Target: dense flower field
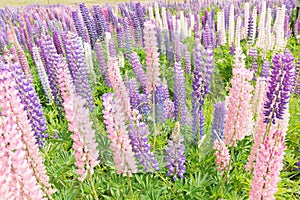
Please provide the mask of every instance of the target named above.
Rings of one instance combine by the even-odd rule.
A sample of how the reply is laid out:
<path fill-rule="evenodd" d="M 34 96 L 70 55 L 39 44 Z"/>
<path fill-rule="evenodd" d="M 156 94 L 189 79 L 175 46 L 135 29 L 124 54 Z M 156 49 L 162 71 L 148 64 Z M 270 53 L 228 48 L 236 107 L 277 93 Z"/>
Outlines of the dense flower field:
<path fill-rule="evenodd" d="M 30 5 L 23 7 L 7 7 L 0 10 L 0 200 L 38 199 L 200 199 L 230 200 L 237 199 L 265 200 L 278 199 L 300 199 L 300 17 L 296 19 L 296 0 L 244 1 L 227 2 L 219 0 L 192 0 L 181 3 L 153 2 L 144 4 L 132 2 L 110 6 L 96 5 L 89 8 L 83 3 L 76 6 L 53 5 L 49 6 Z"/>

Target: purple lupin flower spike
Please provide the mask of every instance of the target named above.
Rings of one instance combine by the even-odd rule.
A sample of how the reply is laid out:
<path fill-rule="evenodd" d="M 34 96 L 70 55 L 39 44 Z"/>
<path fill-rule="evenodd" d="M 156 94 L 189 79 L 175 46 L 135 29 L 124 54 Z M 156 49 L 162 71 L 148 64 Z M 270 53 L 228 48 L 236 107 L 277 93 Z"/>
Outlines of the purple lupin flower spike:
<path fill-rule="evenodd" d="M 296 64 L 296 79 L 295 90 L 295 94 L 296 94 L 300 95 L 300 58 L 298 58 L 298 60 Z"/>
<path fill-rule="evenodd" d="M 133 25 L 134 35 L 135 44 L 136 48 L 140 46 L 142 39 L 142 30 L 140 25 L 140 21 L 139 21 L 135 12 L 129 12 L 131 19 Z"/>
<path fill-rule="evenodd" d="M 125 48 L 125 42 L 124 44 L 125 40 L 125 36 L 123 31 L 121 27 L 117 27 L 116 32 L 117 36 L 118 46 L 120 48 Z"/>
<path fill-rule="evenodd" d="M 267 78 L 269 75 L 269 69 L 270 65 L 269 61 L 265 61 L 267 60 L 263 61 L 261 75 L 261 77 L 263 77 Z"/>
<path fill-rule="evenodd" d="M 93 16 L 94 18 L 96 31 L 98 36 L 102 39 L 103 39 L 103 36 L 105 32 L 106 32 L 105 27 L 103 24 L 102 13 L 100 13 L 100 7 L 97 5 L 96 4 L 93 8 L 94 14 Z"/>
<path fill-rule="evenodd" d="M 141 101 L 141 97 L 139 93 L 139 89 L 137 84 L 136 79 L 131 79 L 126 82 L 126 87 L 128 91 L 130 100 L 130 105 L 132 110 L 134 109 L 139 110 L 140 105 Z"/>
<path fill-rule="evenodd" d="M 114 38 L 112 34 L 111 40 L 110 38 L 109 42 L 108 46 L 109 44 L 109 56 L 112 57 L 117 58 L 117 52 L 115 46 Z"/>
<path fill-rule="evenodd" d="M 291 93 L 294 87 L 295 81 L 295 71 L 293 61 L 294 57 L 287 48 L 283 54 L 277 54 L 273 57 L 273 61 L 274 65 L 271 71 L 270 77 L 268 81 L 267 100 L 264 104 L 264 112 L 265 118 L 264 123 L 271 123 L 275 124 L 276 122 L 275 118 L 282 119 L 284 114 L 286 111 L 287 107 L 286 107 L 289 101 Z"/>
<path fill-rule="evenodd" d="M 176 62 L 180 62 L 182 57 L 181 52 L 181 46 L 182 44 L 180 40 L 179 33 L 175 32 L 177 33 L 174 33 L 175 47 L 175 58 Z"/>
<path fill-rule="evenodd" d="M 189 125 L 190 123 L 189 115 L 185 100 L 186 100 L 185 91 L 185 80 L 184 73 L 182 69 L 181 64 L 177 62 L 175 62 L 174 69 L 174 111 L 175 119 L 180 121 L 183 125 Z"/>
<path fill-rule="evenodd" d="M 146 75 L 143 69 L 138 56 L 136 52 L 132 52 L 131 55 L 131 61 L 133 70 L 141 86 L 143 93 L 145 93 L 147 92 L 146 87 L 147 89 L 147 84 Z"/>
<path fill-rule="evenodd" d="M 125 17 L 123 21 L 123 25 L 125 38 L 126 48 L 126 53 L 128 54 L 125 54 L 129 57 L 132 51 L 132 38 L 130 28 L 130 22 L 128 17 Z"/>
<path fill-rule="evenodd" d="M 80 17 L 79 16 L 77 11 L 73 11 L 72 13 L 72 17 L 76 31 L 79 36 L 86 42 L 87 42 L 84 26 L 83 22 L 82 22 Z"/>
<path fill-rule="evenodd" d="M 165 100 L 164 95 L 163 88 L 162 84 L 156 86 L 154 94 L 155 96 L 155 114 L 156 122 L 160 122 L 164 123 L 166 119 L 165 114 L 165 108 L 164 104 Z"/>
<path fill-rule="evenodd" d="M 94 43 L 95 43 L 97 39 L 97 35 L 95 26 L 95 22 L 94 22 L 93 18 L 91 18 L 90 14 L 87 7 L 86 7 L 84 3 L 80 3 L 82 4 L 79 4 L 80 11 L 85 25 L 87 27 L 88 33 L 90 40 L 90 44 L 93 49 L 94 47 Z"/>
<path fill-rule="evenodd" d="M 144 168 L 143 172 L 148 172 L 152 173 L 159 170 L 159 165 L 154 155 L 151 151 L 151 147 L 148 141 L 148 137 L 149 133 L 148 129 L 145 123 L 144 122 L 140 122 L 141 118 L 137 110 L 133 110 L 130 124 L 128 125 L 129 131 L 129 136 L 131 140 L 130 144 L 132 145 L 132 148 L 135 153 L 136 157 L 139 161 L 139 164 L 143 166 Z"/>
<path fill-rule="evenodd" d="M 192 96 L 193 100 L 192 103 L 193 125 L 193 129 L 194 139 L 195 145 L 200 141 L 203 135 L 203 131 L 201 127 L 203 126 L 201 119 L 203 118 L 202 108 L 204 104 L 204 100 L 206 96 L 206 95 L 210 93 L 210 82 L 214 67 L 213 62 L 213 53 L 211 49 L 210 48 L 202 50 L 200 44 L 198 44 L 195 49 L 194 64 L 195 68 L 194 71 L 193 90 Z"/>
<path fill-rule="evenodd" d="M 21 103 L 24 104 L 24 111 L 28 113 L 27 114 L 28 119 L 32 126 L 31 127 L 35 137 L 37 146 L 40 148 L 40 147 L 45 146 L 45 138 L 48 138 L 48 134 L 44 133 L 47 129 L 46 121 L 40 101 L 35 90 L 32 82 L 28 80 L 27 79 L 19 63 L 16 63 L 11 66 L 11 69 L 13 73 L 13 78 L 15 79 L 17 86 L 18 91 L 19 91 L 18 95 L 21 99 Z"/>
<path fill-rule="evenodd" d="M 56 31 L 54 32 L 53 33 L 53 41 L 58 54 L 64 55 L 64 53 L 61 42 L 59 35 L 57 31 Z"/>
<path fill-rule="evenodd" d="M 88 79 L 89 70 L 86 64 L 84 54 L 84 49 L 80 39 L 77 35 L 73 33 L 70 33 L 64 36 L 64 42 L 66 54 L 66 56 L 68 60 L 68 64 L 70 69 L 70 73 L 75 87 L 75 90 L 76 94 L 81 96 L 87 102 L 89 106 L 89 110 L 92 111 L 95 107 L 91 89 L 89 84 Z"/>
<path fill-rule="evenodd" d="M 165 53 L 163 47 L 162 33 L 161 29 L 157 24 L 156 28 L 157 34 L 157 39 L 158 49 L 160 53 L 161 54 Z"/>
<path fill-rule="evenodd" d="M 212 139 L 212 143 L 214 143 L 217 139 L 218 138 L 223 139 L 224 128 L 225 120 L 226 110 L 225 103 L 223 102 L 219 102 L 214 105 L 214 119 L 212 127 L 212 136 L 211 134 Z"/>
<path fill-rule="evenodd" d="M 185 163 L 186 159 L 184 154 L 185 148 L 184 143 L 183 145 L 184 139 L 180 132 L 180 126 L 179 122 L 176 122 L 174 129 L 170 138 L 168 141 L 168 143 L 166 151 L 167 154 L 166 159 L 166 168 L 168 169 L 167 176 L 173 176 L 173 180 L 176 181 L 178 177 L 180 178 L 184 178 L 184 175 L 186 171 Z"/>
<path fill-rule="evenodd" d="M 96 54 L 100 69 L 102 76 L 104 80 L 104 81 L 108 87 L 111 87 L 111 83 L 108 76 L 108 69 L 103 53 L 103 51 L 101 43 L 97 42 L 95 44 L 95 50 Z"/>
<path fill-rule="evenodd" d="M 144 24 L 146 20 L 145 15 L 144 6 L 142 6 L 142 5 L 139 1 L 136 5 L 136 11 L 140 26 L 141 26 L 141 30 L 145 29 L 144 28 Z M 144 37 L 143 30 L 142 32 L 142 38 Z M 143 45 L 143 41 L 142 39 L 142 43 Z"/>
<path fill-rule="evenodd" d="M 62 104 L 62 100 L 60 91 L 58 85 L 57 72 L 57 68 L 59 60 L 59 55 L 58 55 L 53 42 L 49 35 L 42 35 L 40 44 L 42 55 L 45 60 L 45 65 L 46 71 L 48 75 L 51 91 L 55 101 L 56 105 L 61 106 Z"/>
<path fill-rule="evenodd" d="M 208 24 L 205 24 L 204 31 L 202 35 L 202 41 L 205 48 L 209 48 L 207 47 L 212 46 L 212 43 L 211 32 L 210 28 Z"/>

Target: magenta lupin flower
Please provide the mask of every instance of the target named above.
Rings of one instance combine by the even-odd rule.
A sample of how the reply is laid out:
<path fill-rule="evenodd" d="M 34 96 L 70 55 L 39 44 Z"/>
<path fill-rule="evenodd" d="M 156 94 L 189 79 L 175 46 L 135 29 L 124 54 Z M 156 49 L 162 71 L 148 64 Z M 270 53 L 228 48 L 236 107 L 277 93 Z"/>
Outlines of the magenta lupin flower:
<path fill-rule="evenodd" d="M 284 150 L 286 148 L 284 140 L 284 135 L 282 132 L 277 130 L 278 131 L 273 132 L 268 136 L 266 138 L 265 142 L 261 145 L 260 150 L 256 159 L 256 164 L 254 168 L 253 178 L 251 182 L 250 199 L 251 200 L 263 199 L 270 200 L 275 200 L 274 194 L 278 191 L 277 185 L 280 180 L 280 172 L 283 167 Z"/>

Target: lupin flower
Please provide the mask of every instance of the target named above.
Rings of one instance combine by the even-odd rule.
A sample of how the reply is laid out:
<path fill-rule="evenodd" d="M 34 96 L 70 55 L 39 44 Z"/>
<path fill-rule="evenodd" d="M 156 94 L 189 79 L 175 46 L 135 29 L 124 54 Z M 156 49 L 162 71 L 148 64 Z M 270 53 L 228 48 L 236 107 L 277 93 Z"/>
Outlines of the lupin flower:
<path fill-rule="evenodd" d="M 165 53 L 165 48 L 163 42 L 163 38 L 162 31 L 160 27 L 160 26 L 157 25 L 156 27 L 157 37 L 158 49 L 160 53 L 161 54 L 165 54 L 166 52 Z"/>
<path fill-rule="evenodd" d="M 256 159 L 256 164 L 254 168 L 253 177 L 251 183 L 250 200 L 265 199 L 275 200 L 274 194 L 278 191 L 277 184 L 280 180 L 280 172 L 283 167 L 284 150 L 286 148 L 284 140 L 284 135 L 281 131 L 277 131 L 272 132 L 268 137 L 267 135 L 265 142 L 261 145 L 259 153 Z"/>
<path fill-rule="evenodd" d="M 209 48 L 202 51 L 201 45 L 197 43 L 195 50 L 195 56 L 194 63 L 195 67 L 194 72 L 194 78 L 192 88 L 193 86 L 193 91 L 192 95 L 193 99 L 192 105 L 193 121 L 193 129 L 195 144 L 202 138 L 203 134 L 203 128 L 204 116 L 202 110 L 202 108 L 204 104 L 204 100 L 206 96 L 210 91 L 210 85 L 211 75 L 213 72 L 213 53 L 211 49 Z"/>
<path fill-rule="evenodd" d="M 96 54 L 100 69 L 102 76 L 104 80 L 104 81 L 108 87 L 111 87 L 111 83 L 108 76 L 108 70 L 107 66 L 103 52 L 103 51 L 101 43 L 97 42 L 95 44 L 95 50 Z"/>
<path fill-rule="evenodd" d="M 108 43 L 109 52 L 109 56 L 112 57 L 116 58 L 117 56 L 117 51 L 115 46 L 114 37 L 113 35 L 112 35 Z M 107 33 L 109 33 L 108 31 Z"/>
<path fill-rule="evenodd" d="M 220 171 L 221 176 L 228 167 L 230 162 L 230 156 L 229 151 L 226 146 L 224 142 L 224 141 L 219 138 L 217 139 L 216 139 L 214 143 L 214 147 L 213 147 L 215 151 L 214 155 L 216 156 L 216 162 L 217 170 Z M 214 133 L 217 134 L 219 133 Z"/>
<path fill-rule="evenodd" d="M 187 50 L 187 46 L 186 45 L 185 52 L 185 72 L 188 74 L 192 73 L 191 72 L 191 55 L 188 49 Z"/>
<path fill-rule="evenodd" d="M 145 17 L 145 13 L 143 5 L 139 2 L 137 2 L 136 5 L 136 11 L 138 18 L 138 19 L 140 23 L 141 28 L 145 27 L 144 26 L 144 22 L 146 21 Z"/>
<path fill-rule="evenodd" d="M 180 121 L 183 125 L 189 125 L 190 123 L 189 115 L 187 105 L 186 107 L 185 84 L 185 79 L 183 70 L 180 63 L 175 62 L 174 69 L 174 111 L 175 119 Z"/>
<path fill-rule="evenodd" d="M 126 49 L 127 56 L 131 56 L 130 55 L 132 52 L 132 38 L 130 24 L 130 19 L 127 17 L 125 17 L 123 21 L 123 28 L 125 37 Z"/>
<path fill-rule="evenodd" d="M 265 34 L 265 26 L 266 22 L 265 24 L 266 18 L 265 20 L 266 12 L 266 1 L 262 1 L 261 10 L 259 20 L 258 31 L 259 29 L 258 34 L 258 36 L 256 46 L 259 47 L 263 47 L 263 42 Z"/>
<path fill-rule="evenodd" d="M 86 108 L 87 101 L 80 96 L 72 96 L 75 94 L 71 94 L 68 99 L 64 104 L 66 112 L 66 118 L 69 122 L 69 130 L 74 133 L 71 137 L 74 141 L 72 146 L 75 151 L 74 154 L 76 160 L 75 164 L 77 168 L 77 173 L 79 176 L 78 180 L 82 181 L 87 177 L 88 173 L 93 174 L 94 170 L 94 167 L 98 165 L 99 161 L 97 160 L 99 156 L 97 148 L 98 144 L 96 143 L 95 136 L 95 130 L 92 128 L 93 124 L 89 119 L 89 111 L 87 107 Z"/>
<path fill-rule="evenodd" d="M 79 176 L 78 180 L 82 181 L 87 177 L 88 173 L 93 174 L 93 170 L 95 166 L 99 164 L 98 157 L 99 157 L 97 147 L 98 146 L 95 140 L 95 131 L 92 127 L 92 123 L 89 119 L 89 111 L 86 105 L 87 103 L 82 97 L 75 95 L 74 91 L 74 87 L 71 78 L 68 67 L 65 61 L 62 58 L 58 65 L 58 81 L 64 103 L 63 104 L 65 111 L 65 116 L 69 123 L 68 128 L 74 134 L 70 137 L 74 140 L 72 148 L 73 147 L 75 151 L 74 155 L 76 159 L 75 164 L 77 168 L 77 173 Z"/>
<path fill-rule="evenodd" d="M 96 75 L 95 73 L 93 59 L 92 54 L 92 50 L 90 46 L 87 42 L 84 42 L 83 44 L 84 48 L 85 60 L 87 66 L 89 70 L 88 74 L 90 79 L 95 79 Z"/>
<path fill-rule="evenodd" d="M 85 61 L 84 48 L 82 43 L 80 39 L 76 34 L 68 33 L 64 38 L 64 42 L 66 54 L 70 71 L 75 88 L 75 93 L 85 99 L 88 103 L 90 111 L 92 111 L 95 107 L 91 89 L 89 84 L 88 79 L 89 70 L 86 62 Z"/>
<path fill-rule="evenodd" d="M 12 73 L 4 66 L 0 66 L 0 104 L 1 110 L 0 123 L 1 143 L 0 147 L 1 151 L 0 159 L 1 167 L 0 169 L 1 173 L 0 177 L 1 187 L 0 192 L 1 198 L 16 199 L 42 199 L 45 197 L 52 199 L 51 195 L 55 192 L 49 183 L 49 179 L 46 173 L 46 169 L 43 163 L 42 157 L 39 153 L 38 148 L 35 144 L 35 140 L 31 125 L 27 117 L 27 113 L 24 110 L 24 106 L 19 98 L 16 84 L 12 77 Z"/>
<path fill-rule="evenodd" d="M 77 11 L 73 11 L 72 13 L 72 17 L 76 31 L 79 36 L 86 42 L 87 42 L 84 25 L 83 23 L 84 23 L 80 17 L 79 16 Z"/>
<path fill-rule="evenodd" d="M 112 58 L 109 60 L 108 69 L 108 76 L 111 82 L 113 90 L 114 90 L 114 95 L 121 101 L 117 101 L 121 104 L 117 105 L 120 106 L 123 113 L 127 118 L 126 120 L 129 120 L 130 115 L 131 111 L 130 104 L 130 100 L 129 95 L 126 89 L 125 85 L 121 76 L 120 71 L 117 60 L 118 59 Z"/>
<path fill-rule="evenodd" d="M 136 12 L 129 11 L 129 12 L 131 19 L 133 27 L 134 35 L 135 44 L 136 48 L 137 46 L 138 48 L 141 43 L 142 39 L 142 29 L 140 25 L 140 22 L 137 17 Z"/>
<path fill-rule="evenodd" d="M 19 91 L 18 96 L 20 97 L 21 101 L 21 102 L 24 106 L 24 110 L 27 114 L 27 116 L 32 128 L 32 132 L 33 132 L 35 137 L 37 146 L 40 147 L 45 146 L 45 140 L 48 136 L 49 135 L 44 132 L 47 130 L 46 119 L 41 105 L 37 94 L 33 85 L 31 81 L 27 79 L 25 74 L 22 69 L 19 63 L 16 63 L 10 66 L 13 73 L 13 79 L 14 77 L 16 83 L 16 87 Z"/>
<path fill-rule="evenodd" d="M 228 40 L 228 42 L 230 46 L 233 45 L 234 39 L 235 29 L 234 31 L 235 27 L 234 14 L 234 6 L 232 3 L 230 6 L 229 22 Z"/>
<path fill-rule="evenodd" d="M 184 156 L 185 147 L 183 143 L 184 139 L 180 132 L 180 126 L 179 122 L 176 122 L 174 129 L 170 138 L 167 142 L 168 142 L 167 148 L 166 151 L 167 154 L 166 161 L 167 162 L 166 167 L 168 169 L 167 176 L 173 176 L 173 180 L 176 181 L 178 177 L 180 178 L 184 178 L 184 175 L 186 171 L 185 163 L 186 159 L 185 154 Z"/>
<path fill-rule="evenodd" d="M 295 71 L 293 61 L 294 57 L 287 48 L 282 55 L 276 54 L 273 58 L 273 63 L 274 65 L 271 71 L 270 77 L 268 81 L 268 85 L 267 96 L 268 98 L 264 105 L 265 123 L 271 123 L 275 124 L 276 121 L 275 118 L 279 119 L 283 119 L 283 116 L 287 109 L 287 107 L 290 97 L 292 91 L 294 87 L 295 81 Z"/>
<path fill-rule="evenodd" d="M 203 45 L 206 49 L 207 48 L 212 46 L 212 40 L 211 33 L 212 35 L 211 30 L 208 24 L 205 24 L 204 31 L 202 34 L 202 39 Z"/>
<path fill-rule="evenodd" d="M 254 36 L 255 38 L 253 31 L 254 26 L 253 17 L 250 15 L 248 22 L 248 33 L 247 35 L 248 39 L 248 43 L 252 45 L 254 42 Z"/>
<path fill-rule="evenodd" d="M 125 48 L 125 42 L 124 44 L 125 40 L 125 36 L 123 31 L 121 27 L 117 27 L 116 30 L 118 45 L 118 47 L 122 49 Z"/>
<path fill-rule="evenodd" d="M 250 66 L 250 70 L 253 71 L 254 76 L 253 79 L 255 82 L 256 80 L 256 76 L 258 72 L 258 68 L 257 57 L 258 59 L 257 55 L 258 57 L 257 49 L 255 48 L 250 48 L 249 52 L 249 56 L 253 57 L 253 61 Z"/>
<path fill-rule="evenodd" d="M 295 92 L 296 94 L 300 95 L 300 58 L 298 58 L 298 60 L 296 64 L 296 77 Z"/>
<path fill-rule="evenodd" d="M 148 172 L 153 173 L 154 170 L 158 171 L 159 169 L 159 165 L 153 154 L 150 150 L 151 150 L 151 147 L 148 141 L 148 137 L 149 133 L 148 129 L 145 123 L 144 122 L 140 122 L 141 118 L 138 111 L 137 110 L 133 110 L 132 114 L 131 121 L 128 127 L 129 129 L 129 135 L 131 140 L 130 144 L 131 144 L 136 157 L 139 161 L 139 164 L 143 166 L 144 168 L 143 172 Z"/>
<path fill-rule="evenodd" d="M 262 67 L 261 76 L 262 77 L 268 78 L 269 74 L 269 69 L 270 65 L 269 61 L 265 61 L 267 60 L 263 61 Z"/>
<path fill-rule="evenodd" d="M 28 80 L 29 81 L 33 82 L 33 80 L 30 70 L 27 59 L 25 55 L 24 51 L 19 45 L 17 48 L 18 58 L 22 67 L 23 70 L 26 76 L 26 77 Z"/>
<path fill-rule="evenodd" d="M 134 109 L 139 110 L 141 105 L 140 106 L 141 101 L 141 97 L 139 93 L 139 89 L 137 84 L 136 79 L 131 79 L 126 82 L 126 87 L 129 94 L 131 109 Z"/>
<path fill-rule="evenodd" d="M 56 68 L 59 61 L 59 55 L 58 55 L 53 42 L 49 35 L 42 35 L 40 45 L 43 57 L 45 60 L 45 68 L 48 75 L 51 91 L 54 98 L 55 103 L 59 106 L 63 105 L 62 104 L 62 100 L 60 95 L 60 91 L 58 87 L 57 80 L 57 70 Z"/>
<path fill-rule="evenodd" d="M 62 43 L 59 35 L 57 31 L 53 32 L 53 41 L 58 54 L 64 55 L 64 52 L 62 47 Z"/>
<path fill-rule="evenodd" d="M 148 21 L 144 23 L 144 41 L 146 56 L 146 68 L 147 88 L 147 94 L 151 94 L 151 93 L 155 88 L 156 84 L 160 83 L 161 81 L 159 77 L 160 76 L 159 67 L 159 55 L 157 46 L 157 42 L 155 26 L 152 22 Z"/>
<path fill-rule="evenodd" d="M 251 91 L 252 93 L 253 88 L 249 81 L 253 78 L 252 72 L 245 68 L 244 60 L 244 56 L 240 47 L 236 48 L 235 61 L 235 68 L 233 68 L 233 77 L 231 82 L 232 86 L 230 90 L 229 95 L 227 99 L 228 103 L 227 107 L 227 111 L 225 119 L 224 136 L 224 142 L 229 146 L 235 146 L 237 141 L 242 139 L 247 135 L 251 134 L 252 130 L 249 126 L 249 124 L 252 124 L 252 117 L 251 106 L 250 102 L 252 97 Z"/>
<path fill-rule="evenodd" d="M 133 70 L 141 86 L 143 92 L 145 93 L 147 92 L 146 88 L 147 90 L 147 80 L 146 75 L 143 69 L 138 56 L 136 52 L 132 52 L 131 57 L 131 61 Z"/>
<path fill-rule="evenodd" d="M 52 93 L 51 95 L 51 90 L 48 78 L 48 75 L 46 73 L 43 62 L 42 61 L 39 50 L 40 49 L 36 46 L 32 47 L 33 59 L 35 63 L 38 72 L 39 78 L 40 80 L 44 91 L 47 97 L 49 102 L 51 103 L 53 100 Z"/>
<path fill-rule="evenodd" d="M 226 109 L 225 104 L 224 102 L 219 102 L 214 105 L 214 118 L 212 128 L 212 138 L 213 144 L 217 139 L 218 138 L 223 139 L 224 128 L 225 122 Z M 217 134 L 219 135 L 216 135 Z"/>
<path fill-rule="evenodd" d="M 166 118 L 165 115 L 165 105 L 164 107 L 165 100 L 163 92 L 163 87 L 161 83 L 160 85 L 156 86 L 154 94 L 155 102 L 155 119 L 157 122 L 161 122 L 164 123 Z"/>
<path fill-rule="evenodd" d="M 91 18 L 88 8 L 86 7 L 84 3 L 80 3 L 82 4 L 79 4 L 80 11 L 85 25 L 88 31 L 87 30 L 90 39 L 90 43 L 93 50 L 94 46 L 95 41 L 96 43 L 97 38 L 97 34 L 95 26 L 95 22 L 94 22 L 93 18 Z"/>
<path fill-rule="evenodd" d="M 134 155 L 132 151 L 132 147 L 130 141 L 126 128 L 127 128 L 125 124 L 126 118 L 120 104 L 121 99 L 117 97 L 113 98 L 113 95 L 110 93 L 102 95 L 102 100 L 104 108 L 103 113 L 104 118 L 104 122 L 108 136 L 111 142 L 110 145 L 110 149 L 112 150 L 117 171 L 118 174 L 123 174 L 124 176 L 128 175 L 131 176 L 132 174 L 137 172 L 136 162 L 134 158 Z"/>
<path fill-rule="evenodd" d="M 264 138 L 267 133 L 267 125 L 269 124 L 264 123 L 265 116 L 264 113 L 264 109 L 263 107 L 267 97 L 266 96 L 267 82 L 265 78 L 259 77 L 257 81 L 255 90 L 254 95 L 252 101 L 252 111 L 254 115 L 255 120 L 256 120 L 253 137 L 254 137 L 254 143 L 252 146 L 249 158 L 247 163 L 245 167 L 248 172 L 251 172 L 255 163 L 255 161 L 260 150 L 261 149 L 259 149 L 264 140 Z"/>
<path fill-rule="evenodd" d="M 101 11 L 100 13 L 100 9 L 99 5 L 95 5 L 94 7 L 93 5 L 93 12 L 94 10 L 93 14 L 95 25 L 96 31 L 98 36 L 102 39 L 103 39 L 103 34 L 108 30 L 104 30 L 106 29 L 106 27 L 103 23 L 103 18 L 104 18 L 105 23 L 106 23 L 105 19 L 102 15 Z"/>

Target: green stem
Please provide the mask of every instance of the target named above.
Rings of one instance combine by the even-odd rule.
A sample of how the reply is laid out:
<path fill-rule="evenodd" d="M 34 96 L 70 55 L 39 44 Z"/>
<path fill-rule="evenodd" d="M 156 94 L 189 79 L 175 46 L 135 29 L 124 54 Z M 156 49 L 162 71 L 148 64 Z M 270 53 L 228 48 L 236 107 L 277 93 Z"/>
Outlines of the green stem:
<path fill-rule="evenodd" d="M 153 127 L 154 131 L 153 129 L 154 134 L 153 149 L 153 153 L 155 150 L 156 137 L 157 133 L 156 125 L 155 116 L 155 110 L 156 112 L 155 107 L 155 91 L 154 93 L 155 89 L 155 84 L 153 84 L 152 100 L 152 113 Z"/>
<path fill-rule="evenodd" d="M 131 180 L 128 174 L 127 175 L 127 180 L 130 188 L 131 200 L 133 197 L 133 192 L 132 187 Z"/>
<path fill-rule="evenodd" d="M 92 179 L 92 174 L 90 173 L 90 169 L 88 173 L 89 173 L 89 180 L 92 188 L 92 192 L 95 200 L 98 200 L 99 199 L 97 193 L 95 189 L 94 183 Z"/>

